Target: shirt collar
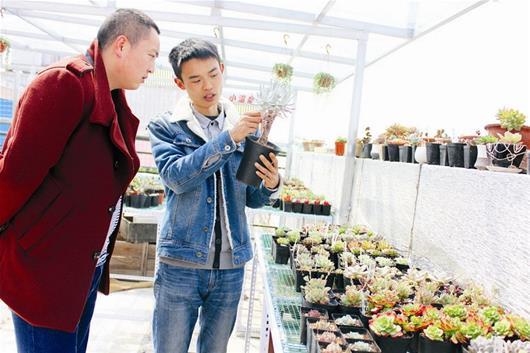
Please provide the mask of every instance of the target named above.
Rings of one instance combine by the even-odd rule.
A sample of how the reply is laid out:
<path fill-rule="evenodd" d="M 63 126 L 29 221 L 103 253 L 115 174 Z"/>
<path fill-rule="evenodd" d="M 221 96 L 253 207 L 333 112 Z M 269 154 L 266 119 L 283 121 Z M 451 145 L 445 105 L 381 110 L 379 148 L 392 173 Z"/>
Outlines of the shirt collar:
<path fill-rule="evenodd" d="M 218 107 L 220 112 L 218 116 L 214 119 L 213 120 L 198 112 L 191 102 L 190 103 L 190 104 L 193 114 L 197 119 L 202 129 L 207 129 L 209 125 L 210 125 L 212 121 L 217 121 L 218 125 L 222 131 L 224 123 L 225 119 L 224 108 L 222 104 L 219 104 Z"/>

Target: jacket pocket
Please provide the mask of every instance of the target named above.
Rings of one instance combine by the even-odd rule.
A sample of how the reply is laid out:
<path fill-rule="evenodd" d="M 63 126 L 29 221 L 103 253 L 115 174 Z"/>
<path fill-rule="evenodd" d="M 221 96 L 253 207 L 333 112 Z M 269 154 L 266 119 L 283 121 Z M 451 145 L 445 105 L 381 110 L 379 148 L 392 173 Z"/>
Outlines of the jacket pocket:
<path fill-rule="evenodd" d="M 25 251 L 29 251 L 35 245 L 40 242 L 64 219 L 71 209 L 71 202 L 62 193 L 58 183 L 52 176 L 47 176 L 45 180 L 18 214 L 13 221 L 12 225 L 18 236 L 18 243 Z"/>

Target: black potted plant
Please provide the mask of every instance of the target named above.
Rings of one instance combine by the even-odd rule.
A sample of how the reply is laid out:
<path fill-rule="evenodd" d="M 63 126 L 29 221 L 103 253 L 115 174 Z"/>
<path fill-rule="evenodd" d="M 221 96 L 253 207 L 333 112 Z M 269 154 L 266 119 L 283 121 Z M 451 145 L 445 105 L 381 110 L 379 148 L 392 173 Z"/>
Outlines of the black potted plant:
<path fill-rule="evenodd" d="M 420 334 L 419 339 L 418 353 L 460 353 L 462 349 L 461 345 L 450 340 L 441 328 L 433 324 L 428 327 Z"/>
<path fill-rule="evenodd" d="M 287 264 L 289 259 L 289 239 L 286 237 L 273 237 L 272 248 L 272 255 L 275 263 L 280 264 Z"/>
<path fill-rule="evenodd" d="M 300 341 L 302 344 L 306 344 L 306 340 L 307 320 L 310 318 L 316 320 L 324 319 L 328 319 L 328 315 L 327 310 L 323 309 L 317 309 L 301 306 L 300 325 L 300 330 L 301 332 L 300 337 Z"/>
<path fill-rule="evenodd" d="M 432 165 L 440 165 L 440 145 L 439 143 L 431 142 L 426 143 L 427 164 Z"/>
<path fill-rule="evenodd" d="M 245 140 L 244 154 L 236 174 L 236 178 L 243 183 L 257 187 L 261 184 L 261 180 L 256 173 L 255 163 L 263 164 L 260 159 L 260 154 L 269 159 L 269 153 L 279 154 L 280 148 L 267 140 L 273 123 L 277 116 L 285 116 L 293 110 L 293 105 L 294 95 L 289 84 L 284 81 L 273 80 L 270 85 L 261 87 L 257 97 L 257 101 L 261 108 L 261 114 L 262 118 L 261 127 L 261 134 L 259 137 L 255 136 L 247 136 Z"/>
<path fill-rule="evenodd" d="M 521 134 L 517 133 L 513 134 L 507 131 L 503 135 L 499 135 L 499 142 L 486 145 L 487 151 L 492 160 L 492 164 L 497 167 L 506 168 L 518 168 L 522 161 L 527 147 L 521 143 Z"/>
<path fill-rule="evenodd" d="M 387 313 L 384 313 L 377 316 L 372 319 L 369 325 L 370 330 L 375 340 L 383 352 L 388 353 L 405 353 L 410 351 L 414 336 L 409 334 L 405 335 L 401 327 L 396 322 L 396 314 L 392 312 Z"/>
<path fill-rule="evenodd" d="M 366 127 L 364 133 L 364 135 L 361 141 L 363 148 L 362 146 L 361 158 L 371 158 L 372 145 L 371 141 L 372 137 L 370 130 L 370 127 Z"/>
<path fill-rule="evenodd" d="M 463 168 L 464 166 L 464 150 L 465 144 L 460 142 L 453 142 L 455 143 L 451 143 L 447 144 L 447 153 L 448 165 L 451 167 L 458 167 Z"/>

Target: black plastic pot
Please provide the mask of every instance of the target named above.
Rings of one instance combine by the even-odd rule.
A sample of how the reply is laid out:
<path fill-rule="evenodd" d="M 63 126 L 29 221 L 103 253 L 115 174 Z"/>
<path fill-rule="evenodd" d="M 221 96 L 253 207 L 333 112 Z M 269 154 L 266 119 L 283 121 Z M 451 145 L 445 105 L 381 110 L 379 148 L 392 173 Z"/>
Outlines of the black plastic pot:
<path fill-rule="evenodd" d="M 338 310 L 338 302 L 335 300 L 330 300 L 330 304 L 323 304 L 309 303 L 304 297 L 302 306 L 314 309 L 323 309 L 327 310 L 328 314 L 336 313 Z"/>
<path fill-rule="evenodd" d="M 296 292 L 301 292 L 301 286 L 304 286 L 306 282 L 305 281 L 304 277 L 309 276 L 309 272 L 307 271 L 303 271 L 295 270 L 295 288 Z"/>
<path fill-rule="evenodd" d="M 345 288 L 344 283 L 344 278 L 342 273 L 336 273 L 335 275 L 334 284 L 335 288 L 340 291 L 344 291 Z"/>
<path fill-rule="evenodd" d="M 399 161 L 401 162 L 408 163 L 412 163 L 413 158 L 412 147 L 410 146 L 399 146 Z"/>
<path fill-rule="evenodd" d="M 423 332 L 419 337 L 418 353 L 462 353 L 462 346 L 459 344 L 455 344 L 449 341 L 434 341 L 424 336 Z"/>
<path fill-rule="evenodd" d="M 245 140 L 245 146 L 243 156 L 236 174 L 236 179 L 248 185 L 259 187 L 262 180 L 256 173 L 255 163 L 263 164 L 259 158 L 260 155 L 264 155 L 268 160 L 271 152 L 277 155 L 280 151 L 279 147 L 269 142 L 267 147 L 258 143 L 257 142 L 257 137 L 253 136 L 247 136 Z"/>
<path fill-rule="evenodd" d="M 418 163 L 415 158 L 415 155 L 417 146 L 415 145 L 410 148 L 412 148 L 411 155 L 412 162 L 413 164 L 417 164 Z"/>
<path fill-rule="evenodd" d="M 287 264 L 289 259 L 290 254 L 289 251 L 289 246 L 287 245 L 279 245 L 277 242 L 278 237 L 273 237 L 272 240 L 273 240 L 272 245 L 272 255 L 274 260 L 276 264 Z"/>
<path fill-rule="evenodd" d="M 448 165 L 451 167 L 458 167 L 463 168 L 464 166 L 464 148 L 466 144 L 462 143 L 450 143 L 447 145 Z"/>
<path fill-rule="evenodd" d="M 292 202 L 290 201 L 283 201 L 283 211 L 286 212 L 292 212 Z"/>
<path fill-rule="evenodd" d="M 447 145 L 445 144 L 441 144 L 440 147 L 440 165 L 443 166 L 449 166 L 448 158 L 447 153 Z"/>
<path fill-rule="evenodd" d="M 413 350 L 413 346 L 414 336 L 410 335 L 411 336 L 405 336 L 396 338 L 379 336 L 375 335 L 372 331 L 372 335 L 380 348 L 384 353 L 405 353 L 409 352 Z"/>
<path fill-rule="evenodd" d="M 331 213 L 331 205 L 322 205 L 322 215 L 329 216 Z"/>
<path fill-rule="evenodd" d="M 396 144 L 389 144 L 388 147 L 388 151 L 389 161 L 399 161 L 399 148 L 400 146 Z"/>
<path fill-rule="evenodd" d="M 358 315 L 349 313 L 344 313 L 340 312 L 342 313 L 337 313 L 331 314 L 332 320 L 334 321 L 344 316 L 349 315 L 354 319 L 360 320 L 360 318 Z M 338 329 L 344 328 L 349 330 L 350 331 L 358 330 L 362 329 L 363 330 L 365 329 L 361 320 L 361 326 L 357 325 L 342 325 L 336 324 L 340 328 Z"/>
<path fill-rule="evenodd" d="M 426 145 L 427 159 L 427 164 L 432 165 L 440 165 L 440 144 L 432 143 L 427 143 Z"/>
<path fill-rule="evenodd" d="M 465 145 L 464 148 L 464 168 L 471 169 L 475 169 L 474 165 L 475 165 L 477 159 L 478 151 L 477 146 L 473 145 Z"/>
<path fill-rule="evenodd" d="M 348 326 L 339 325 L 339 329 L 344 335 L 353 332 L 361 334 L 365 336 L 364 338 L 360 339 L 345 338 L 348 343 L 352 343 L 355 341 L 374 341 L 373 337 L 367 329 L 363 328 Z"/>
<path fill-rule="evenodd" d="M 300 338 L 301 344 L 306 344 L 307 332 L 307 322 L 316 321 L 320 319 L 325 319 L 329 318 L 329 316 L 326 310 L 322 309 L 317 310 L 321 313 L 321 318 L 315 318 L 307 317 L 306 314 L 310 311 L 316 309 L 304 307 L 302 305 L 301 309 L 300 320 L 300 332 L 301 330 Z"/>
<path fill-rule="evenodd" d="M 281 199 L 276 199 L 272 205 L 273 208 L 280 208 L 281 204 Z"/>
<path fill-rule="evenodd" d="M 314 204 L 313 207 L 313 214 L 318 215 L 322 215 L 322 205 L 320 204 Z"/>
<path fill-rule="evenodd" d="M 313 204 L 307 203 L 303 203 L 302 208 L 302 213 L 307 214 L 313 214 Z"/>
<path fill-rule="evenodd" d="M 363 145 L 363 148 L 361 154 L 361 158 L 371 158 L 371 156 L 372 144 L 371 143 Z"/>
<path fill-rule="evenodd" d="M 303 203 L 297 202 L 293 202 L 292 205 L 292 212 L 297 213 L 302 213 L 303 205 Z"/>

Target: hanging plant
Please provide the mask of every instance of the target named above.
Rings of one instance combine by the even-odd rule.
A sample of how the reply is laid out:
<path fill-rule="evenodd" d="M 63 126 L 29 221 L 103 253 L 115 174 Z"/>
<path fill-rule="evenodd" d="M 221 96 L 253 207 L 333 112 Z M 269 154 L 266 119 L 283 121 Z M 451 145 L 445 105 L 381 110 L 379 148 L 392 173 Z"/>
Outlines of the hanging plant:
<path fill-rule="evenodd" d="M 293 74 L 293 67 L 287 64 L 282 63 L 278 63 L 273 66 L 272 72 L 273 70 L 273 75 L 279 80 L 290 82 L 291 79 Z"/>
<path fill-rule="evenodd" d="M 314 76 L 313 81 L 313 89 L 316 94 L 326 93 L 331 91 L 332 90 L 333 90 L 336 85 L 336 80 L 334 76 L 328 73 L 324 72 L 319 72 Z"/>
<path fill-rule="evenodd" d="M 4 37 L 0 37 L 0 53 L 2 53 L 8 50 L 10 46 L 10 43 L 8 39 Z"/>

